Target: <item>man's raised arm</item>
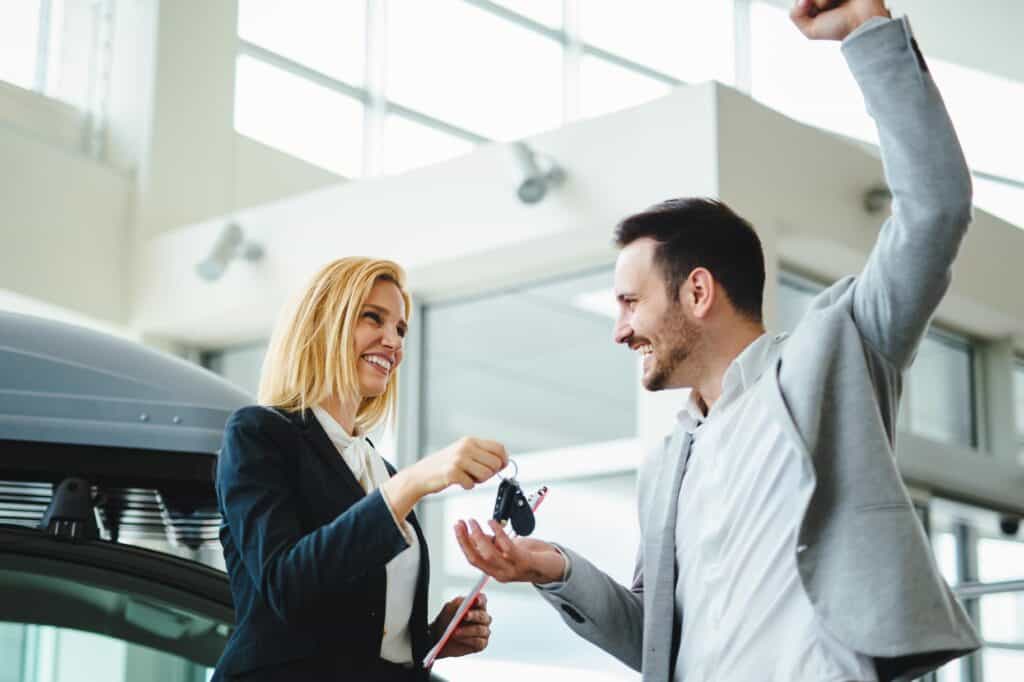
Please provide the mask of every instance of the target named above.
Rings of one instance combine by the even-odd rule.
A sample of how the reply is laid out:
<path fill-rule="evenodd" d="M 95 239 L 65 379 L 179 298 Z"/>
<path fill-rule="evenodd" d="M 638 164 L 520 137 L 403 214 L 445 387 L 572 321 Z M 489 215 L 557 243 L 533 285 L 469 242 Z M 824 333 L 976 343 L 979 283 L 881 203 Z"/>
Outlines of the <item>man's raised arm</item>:
<path fill-rule="evenodd" d="M 885 176 L 893 197 L 891 217 L 882 226 L 878 240 L 853 291 L 853 316 L 863 337 L 895 366 L 902 369 L 909 363 L 934 311 L 949 286 L 952 265 L 971 218 L 971 178 L 951 122 L 906 19 L 890 20 L 881 0 L 852 0 L 840 4 L 830 0 L 801 0 L 791 13 L 794 23 L 810 38 L 843 40 L 842 51 L 864 95 L 866 107 L 878 126 Z"/>

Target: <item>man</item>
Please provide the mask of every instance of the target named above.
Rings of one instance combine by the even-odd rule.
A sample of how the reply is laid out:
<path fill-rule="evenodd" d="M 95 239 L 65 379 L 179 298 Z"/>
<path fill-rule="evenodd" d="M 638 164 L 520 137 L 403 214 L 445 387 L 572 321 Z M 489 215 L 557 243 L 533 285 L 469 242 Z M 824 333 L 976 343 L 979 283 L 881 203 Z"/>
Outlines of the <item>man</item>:
<path fill-rule="evenodd" d="M 980 646 L 969 621 L 940 576 L 894 463 L 893 446 L 901 379 L 950 280 L 950 268 L 970 219 L 971 181 L 950 121 L 905 19 L 892 21 L 881 0 L 800 0 L 790 16 L 808 38 L 838 40 L 879 128 L 883 161 L 894 199 L 893 210 L 861 275 L 838 282 L 818 296 L 790 338 L 766 336 L 761 318 L 764 266 L 760 243 L 749 225 L 718 202 L 696 199 L 668 201 L 623 221 L 618 228 L 615 285 L 620 308 L 614 339 L 643 354 L 643 385 L 650 390 L 690 387 L 690 396 L 671 437 L 640 469 L 638 498 L 642 539 L 633 586 L 627 590 L 573 551 L 534 539 L 512 540 L 492 521 L 493 538 L 474 522 L 456 524 L 457 539 L 470 562 L 501 581 L 532 581 L 574 631 L 643 673 L 644 681 L 838 682 L 911 679 Z"/>

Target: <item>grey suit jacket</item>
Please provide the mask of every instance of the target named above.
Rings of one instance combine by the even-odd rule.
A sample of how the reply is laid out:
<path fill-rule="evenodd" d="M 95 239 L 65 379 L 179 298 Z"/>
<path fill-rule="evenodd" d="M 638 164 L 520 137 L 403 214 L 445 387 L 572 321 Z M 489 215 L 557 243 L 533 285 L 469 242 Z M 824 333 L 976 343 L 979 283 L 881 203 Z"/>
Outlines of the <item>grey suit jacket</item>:
<path fill-rule="evenodd" d="M 950 280 L 950 269 L 971 217 L 971 179 L 950 121 L 905 18 L 868 28 L 843 43 L 843 51 L 879 129 L 883 162 L 894 207 L 861 274 L 841 280 L 818 296 L 782 349 L 778 362 L 752 387 L 773 412 L 797 451 L 809 460 L 815 475 L 815 490 L 803 516 L 794 553 L 804 589 L 824 625 L 847 646 L 874 659 L 881 680 L 911 679 L 980 646 L 972 626 L 938 571 L 897 469 L 893 452 L 902 373 L 907 367 Z M 643 674 L 645 682 L 669 680 L 678 644 L 678 623 L 674 623 L 675 523 L 686 435 L 678 432 L 640 468 L 639 510 L 642 538 L 633 586 L 628 589 L 567 548 L 572 570 L 566 582 L 541 592 L 576 632 Z"/>

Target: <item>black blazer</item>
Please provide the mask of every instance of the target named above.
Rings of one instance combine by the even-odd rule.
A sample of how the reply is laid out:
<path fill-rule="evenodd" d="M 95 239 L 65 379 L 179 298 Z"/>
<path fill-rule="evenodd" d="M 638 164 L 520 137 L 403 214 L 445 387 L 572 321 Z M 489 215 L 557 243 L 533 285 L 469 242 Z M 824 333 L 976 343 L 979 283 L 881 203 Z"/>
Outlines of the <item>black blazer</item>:
<path fill-rule="evenodd" d="M 217 493 L 222 522 L 220 533 L 236 614 L 236 627 L 220 659 L 212 680 L 275 680 L 310 679 L 363 680 L 372 677 L 367 671 L 378 665 L 385 617 L 386 563 L 408 547 L 379 490 L 366 494 L 311 411 L 285 412 L 259 406 L 241 408 L 228 419 L 217 467 Z M 429 648 L 426 609 L 429 574 L 427 545 L 414 514 L 407 518 L 418 537 L 421 554 L 410 627 L 414 660 L 420 663 Z M 410 679 L 428 679 L 422 671 Z"/>

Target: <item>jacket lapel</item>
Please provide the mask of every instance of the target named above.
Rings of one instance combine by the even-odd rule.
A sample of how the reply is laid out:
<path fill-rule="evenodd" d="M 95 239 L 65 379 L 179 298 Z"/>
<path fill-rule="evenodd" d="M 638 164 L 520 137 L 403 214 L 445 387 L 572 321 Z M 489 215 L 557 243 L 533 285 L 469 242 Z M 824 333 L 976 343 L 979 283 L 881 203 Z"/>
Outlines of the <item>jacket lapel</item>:
<path fill-rule="evenodd" d="M 645 602 L 643 668 L 645 680 L 662 680 L 669 678 L 675 636 L 674 610 L 675 598 L 675 535 L 679 490 L 687 465 L 687 456 L 691 442 L 691 435 L 678 425 L 665 452 L 667 475 L 661 477 L 654 492 L 645 540 L 644 581 Z"/>
<path fill-rule="evenodd" d="M 328 467 L 339 474 L 354 496 L 361 498 L 365 496 L 365 491 L 356 478 L 333 443 L 327 435 L 310 409 L 299 412 L 288 413 L 289 418 L 295 423 L 318 455 Z"/>

